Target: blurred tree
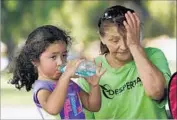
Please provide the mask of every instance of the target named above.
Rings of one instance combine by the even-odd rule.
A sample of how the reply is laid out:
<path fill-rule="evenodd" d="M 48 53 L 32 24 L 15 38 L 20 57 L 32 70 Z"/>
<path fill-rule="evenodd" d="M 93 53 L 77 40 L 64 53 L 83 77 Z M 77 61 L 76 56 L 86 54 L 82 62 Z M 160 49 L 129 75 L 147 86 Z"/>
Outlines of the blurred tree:
<path fill-rule="evenodd" d="M 48 1 L 40 0 L 31 0 L 33 1 L 25 0 L 1 0 L 1 40 L 7 44 L 8 48 L 8 55 L 9 59 L 11 58 L 14 53 L 14 50 L 18 44 L 20 42 L 26 38 L 30 31 L 32 31 L 35 27 L 40 26 L 43 24 L 46 24 L 46 22 L 48 19 L 48 15 L 50 11 L 54 8 L 56 8 L 62 6 L 62 2 L 64 1 L 52 1 L 46 0 Z"/>
<path fill-rule="evenodd" d="M 144 3 L 146 8 L 148 9 L 150 16 L 145 20 L 144 25 L 145 37 L 156 37 L 160 35 L 165 34 L 169 36 L 170 37 L 176 37 L 176 1 L 174 0 L 167 1 L 167 0 L 165 1 L 145 1 Z"/>
<path fill-rule="evenodd" d="M 162 34 L 166 34 L 172 37 L 176 37 L 176 2 L 162 1 L 144 1 L 140 0 L 128 1 L 123 0 L 115 1 L 113 0 L 109 1 L 101 0 L 103 1 L 98 0 L 90 1 L 75 1 L 69 0 L 65 1 L 61 0 L 7 0 L 1 0 L 1 40 L 7 44 L 8 48 L 8 54 L 9 56 L 13 55 L 15 47 L 26 38 L 30 31 L 39 26 L 46 24 L 50 24 L 58 26 L 63 28 L 70 32 L 71 36 L 75 39 L 75 43 L 83 42 L 86 47 L 93 41 L 98 39 L 97 30 L 97 23 L 99 18 L 103 12 L 106 8 L 116 4 L 123 5 L 127 7 L 134 9 L 140 13 L 140 16 L 144 24 L 144 37 L 152 37 L 157 36 Z"/>

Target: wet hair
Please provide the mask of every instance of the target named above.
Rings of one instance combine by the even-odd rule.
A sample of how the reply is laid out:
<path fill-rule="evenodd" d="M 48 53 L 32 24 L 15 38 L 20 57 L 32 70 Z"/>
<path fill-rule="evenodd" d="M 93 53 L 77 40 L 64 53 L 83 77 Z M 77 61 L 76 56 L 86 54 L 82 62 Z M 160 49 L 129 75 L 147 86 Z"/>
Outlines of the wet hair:
<path fill-rule="evenodd" d="M 135 11 L 133 10 L 125 7 L 123 6 L 117 5 L 106 9 L 104 12 L 104 13 L 101 18 L 100 18 L 98 22 L 99 32 L 100 36 L 103 37 L 105 36 L 105 32 L 111 25 L 115 25 L 117 26 L 119 31 L 122 36 L 125 36 L 126 31 L 124 26 L 123 21 L 126 21 L 125 14 L 126 13 L 129 11 L 132 13 Z M 105 45 L 101 42 L 100 41 L 100 46 L 101 54 L 109 53 L 109 51 L 106 45 Z"/>
<path fill-rule="evenodd" d="M 30 91 L 32 88 L 33 83 L 37 80 L 38 76 L 38 73 L 36 68 L 32 63 L 32 61 L 39 61 L 40 57 L 40 56 L 49 46 L 51 44 L 61 41 L 61 42 L 65 42 L 67 46 L 70 46 L 71 44 L 71 37 L 67 35 L 65 31 L 61 29 L 51 25 L 47 25 L 36 28 L 33 32 L 32 32 L 29 34 L 24 46 L 22 48 L 19 54 L 15 57 L 14 58 L 14 65 L 12 69 L 13 69 L 13 76 L 9 83 L 13 84 L 18 89 L 25 87 L 27 91 Z"/>

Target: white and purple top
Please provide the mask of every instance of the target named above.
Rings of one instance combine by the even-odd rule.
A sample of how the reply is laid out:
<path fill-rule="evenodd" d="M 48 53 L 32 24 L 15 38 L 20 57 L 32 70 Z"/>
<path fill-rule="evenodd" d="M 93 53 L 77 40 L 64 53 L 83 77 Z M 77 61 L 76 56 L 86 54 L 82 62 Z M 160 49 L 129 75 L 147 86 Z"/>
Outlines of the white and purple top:
<path fill-rule="evenodd" d="M 59 114 L 60 118 L 63 119 L 85 119 L 85 115 L 83 109 L 83 107 L 80 101 L 79 97 L 79 93 L 81 88 L 75 83 L 72 80 L 69 84 L 68 88 L 68 92 L 64 103 L 64 107 L 63 108 Z M 38 100 L 37 95 L 38 91 L 41 89 L 45 89 L 51 92 L 55 89 L 56 85 L 56 83 L 51 81 L 37 80 L 36 80 L 34 84 L 34 88 L 33 97 L 34 101 L 38 108 L 42 108 Z M 59 97 L 58 99 L 60 99 Z"/>

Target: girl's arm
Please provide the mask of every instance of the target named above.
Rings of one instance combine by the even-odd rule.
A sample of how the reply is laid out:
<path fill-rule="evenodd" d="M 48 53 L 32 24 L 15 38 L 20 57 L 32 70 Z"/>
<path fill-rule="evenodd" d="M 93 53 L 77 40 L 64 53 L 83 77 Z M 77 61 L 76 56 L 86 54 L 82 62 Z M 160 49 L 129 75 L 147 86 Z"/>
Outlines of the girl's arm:
<path fill-rule="evenodd" d="M 90 90 L 89 94 L 82 90 L 80 91 L 80 95 L 81 101 L 85 108 L 90 111 L 95 112 L 99 111 L 101 107 L 101 97 L 100 86 L 98 85 L 94 86 L 91 86 L 91 90 Z"/>
<path fill-rule="evenodd" d="M 101 77 L 106 71 L 106 69 L 102 70 L 101 71 L 102 65 L 100 62 L 97 66 L 96 73 L 96 75 L 89 77 L 85 78 L 89 84 L 90 86 L 90 90 L 89 94 L 85 92 L 82 90 L 81 89 L 80 95 L 81 101 L 85 108 L 89 110 L 89 111 L 96 112 L 100 110 L 101 106 L 101 94 L 100 90 L 99 81 Z"/>
<path fill-rule="evenodd" d="M 53 92 L 50 92 L 46 90 L 40 90 L 37 95 L 39 102 L 44 110 L 45 110 L 50 114 L 55 115 L 57 114 L 62 110 L 67 93 L 67 89 L 69 84 L 70 78 L 74 75 L 75 71 L 76 70 L 78 66 L 83 60 L 74 60 L 69 62 L 67 63 L 69 64 L 67 64 L 65 72 L 63 73 L 57 83 L 56 87 Z"/>
<path fill-rule="evenodd" d="M 56 87 L 53 92 L 49 92 L 48 90 L 43 90 L 45 89 L 40 90 L 37 95 L 39 102 L 44 110 L 48 112 L 49 114 L 54 115 L 58 114 L 61 110 L 63 107 L 65 99 L 67 94 L 67 90 L 69 83 L 70 77 L 67 75 L 65 75 L 63 74 L 57 84 Z"/>

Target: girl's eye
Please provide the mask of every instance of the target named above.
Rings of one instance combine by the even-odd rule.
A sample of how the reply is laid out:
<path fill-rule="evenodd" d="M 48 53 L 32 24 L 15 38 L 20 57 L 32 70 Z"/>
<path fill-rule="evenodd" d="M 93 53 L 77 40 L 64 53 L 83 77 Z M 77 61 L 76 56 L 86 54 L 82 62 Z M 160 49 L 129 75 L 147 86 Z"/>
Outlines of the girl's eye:
<path fill-rule="evenodd" d="M 54 60 L 56 60 L 56 56 L 54 56 L 50 57 Z"/>
<path fill-rule="evenodd" d="M 64 54 L 63 57 L 66 58 L 67 56 L 67 54 Z"/>

